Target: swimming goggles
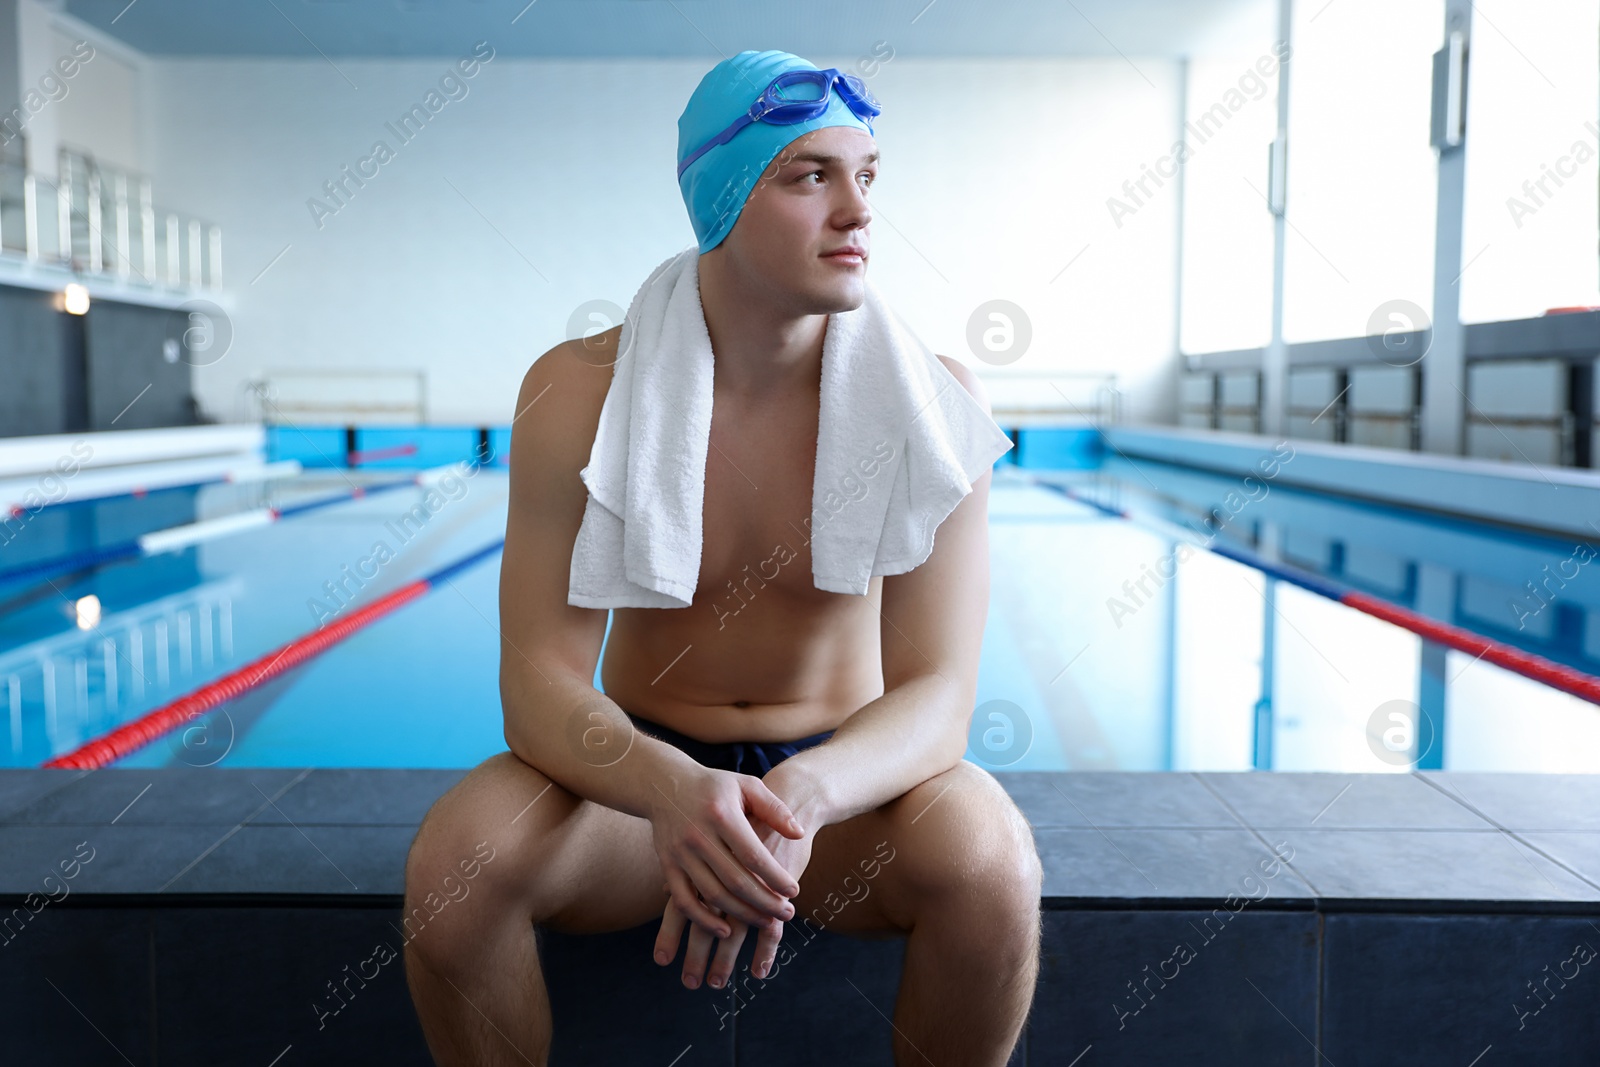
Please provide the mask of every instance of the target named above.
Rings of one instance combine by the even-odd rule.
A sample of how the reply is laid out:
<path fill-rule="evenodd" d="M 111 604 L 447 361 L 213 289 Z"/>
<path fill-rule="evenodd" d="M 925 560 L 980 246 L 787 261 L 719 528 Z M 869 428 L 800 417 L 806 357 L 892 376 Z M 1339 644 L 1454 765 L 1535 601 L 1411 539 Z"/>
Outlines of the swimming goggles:
<path fill-rule="evenodd" d="M 742 129 L 754 121 L 763 121 L 776 124 L 795 124 L 817 117 L 829 108 L 831 88 L 837 85 L 841 97 L 854 114 L 867 124 L 868 130 L 872 132 L 871 119 L 882 113 L 881 105 L 860 77 L 830 68 L 824 70 L 797 70 L 784 72 L 773 79 L 750 109 L 724 130 L 683 160 L 676 169 L 679 177 L 697 159 L 712 147 L 726 143 Z"/>

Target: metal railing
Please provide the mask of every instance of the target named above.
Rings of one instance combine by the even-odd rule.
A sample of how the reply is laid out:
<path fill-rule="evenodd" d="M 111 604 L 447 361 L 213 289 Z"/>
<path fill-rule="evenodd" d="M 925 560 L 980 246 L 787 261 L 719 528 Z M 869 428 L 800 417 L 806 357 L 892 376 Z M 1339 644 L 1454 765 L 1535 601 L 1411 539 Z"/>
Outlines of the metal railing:
<path fill-rule="evenodd" d="M 220 227 L 199 218 L 157 208 L 148 176 L 103 164 L 83 150 L 65 147 L 59 152 L 57 180 L 38 175 L 16 162 L 0 162 L 0 257 L 65 267 L 79 274 L 112 278 L 126 283 L 189 290 L 218 290 L 222 284 L 222 233 Z"/>
<path fill-rule="evenodd" d="M 1600 457 L 1600 309 L 1553 310 L 1534 318 L 1465 324 L 1463 358 L 1468 376 L 1459 401 L 1464 406 L 1462 455 L 1538 465 L 1596 468 Z M 1419 329 L 1386 338 L 1354 337 L 1288 344 L 1286 427 L 1289 436 L 1413 450 L 1422 449 L 1423 395 L 1421 376 L 1427 373 L 1431 332 Z M 1255 348 L 1182 355 L 1178 424 L 1192 428 L 1241 429 L 1237 417 L 1250 414 L 1258 426 L 1266 420 L 1260 406 L 1265 349 Z M 1531 376 L 1540 364 L 1565 364 L 1564 399 L 1557 409 L 1516 414 L 1498 408 L 1499 380 L 1480 388 L 1473 377 L 1477 369 L 1521 364 Z M 1354 378 L 1371 373 L 1390 373 L 1410 366 L 1418 376 L 1401 411 L 1354 404 L 1347 388 Z M 1337 385 L 1311 408 L 1293 402 L 1296 375 L 1336 375 Z M 1255 396 L 1238 409 L 1225 398 L 1224 381 L 1255 378 Z M 1401 353 L 1419 353 L 1411 363 Z"/>
<path fill-rule="evenodd" d="M 242 386 L 243 419 L 270 425 L 298 426 L 423 425 L 428 421 L 426 372 L 399 368 L 318 368 L 271 368 Z"/>
<path fill-rule="evenodd" d="M 52 754 L 68 749 L 119 724 L 125 717 L 170 694 L 188 691 L 234 659 L 233 605 L 239 582 L 209 584 L 94 621 L 88 628 L 67 630 L 0 655 L 0 707 L 4 712 L 8 735 L 0 734 L 0 752 L 9 752 L 13 760 L 26 749 Z"/>
<path fill-rule="evenodd" d="M 1114 373 L 1003 367 L 985 367 L 976 371 L 989 395 L 993 416 L 1000 424 L 1013 426 L 1056 425 L 1085 422 L 1096 427 L 1118 422 L 1121 415 L 1121 396 Z"/>

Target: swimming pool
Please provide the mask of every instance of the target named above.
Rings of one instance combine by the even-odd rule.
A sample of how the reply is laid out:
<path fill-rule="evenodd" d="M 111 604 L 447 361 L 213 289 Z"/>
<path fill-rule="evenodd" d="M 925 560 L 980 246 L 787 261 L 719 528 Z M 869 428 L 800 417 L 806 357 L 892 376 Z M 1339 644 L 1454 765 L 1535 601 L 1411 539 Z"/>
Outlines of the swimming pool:
<path fill-rule="evenodd" d="M 991 496 L 991 596 L 968 759 L 995 769 L 1404 771 L 1412 766 L 1498 770 L 1589 771 L 1600 754 L 1600 707 L 1455 650 L 1432 647 L 1410 631 L 1271 575 L 1274 566 L 1326 579 L 1538 654 L 1573 670 L 1600 676 L 1600 584 L 1592 567 L 1572 565 L 1573 542 L 1281 487 L 1240 502 L 1237 478 L 1114 456 L 1077 470 L 998 467 Z M 419 487 L 391 489 L 172 552 L 0 584 L 0 766 L 35 766 L 177 698 L 504 535 L 506 474 L 485 467 L 418 522 Z M 467 767 L 504 748 L 498 707 L 497 552 L 313 659 L 124 758 L 118 765 Z M 407 472 L 322 470 L 252 486 L 211 485 L 45 509 L 0 554 L 0 570 L 202 518 L 323 498 Z M 1545 575 L 1575 573 L 1539 600 L 1526 589 Z"/>

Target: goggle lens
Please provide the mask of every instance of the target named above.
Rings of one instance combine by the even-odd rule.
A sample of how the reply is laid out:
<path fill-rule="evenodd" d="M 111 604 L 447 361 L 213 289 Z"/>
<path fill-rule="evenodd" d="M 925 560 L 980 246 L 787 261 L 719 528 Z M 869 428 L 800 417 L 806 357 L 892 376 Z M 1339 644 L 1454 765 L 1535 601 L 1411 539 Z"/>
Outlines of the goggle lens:
<path fill-rule="evenodd" d="M 881 112 L 881 106 L 864 81 L 855 75 L 843 74 L 842 79 L 851 92 L 860 100 Z"/>
<path fill-rule="evenodd" d="M 774 86 L 769 96 L 784 102 L 802 103 L 815 103 L 824 98 L 830 86 L 822 78 L 814 76 L 802 76 L 786 83 Z"/>

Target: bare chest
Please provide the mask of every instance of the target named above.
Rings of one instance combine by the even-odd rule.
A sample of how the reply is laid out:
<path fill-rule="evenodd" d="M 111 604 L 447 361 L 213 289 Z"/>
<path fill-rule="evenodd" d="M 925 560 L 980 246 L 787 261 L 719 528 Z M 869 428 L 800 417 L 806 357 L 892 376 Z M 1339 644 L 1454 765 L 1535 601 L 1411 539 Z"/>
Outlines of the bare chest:
<path fill-rule="evenodd" d="M 702 562 L 694 605 L 705 604 L 721 618 L 724 612 L 741 613 L 761 593 L 773 592 L 783 598 L 818 603 L 834 596 L 814 588 L 809 540 L 817 439 L 817 409 L 814 402 L 779 408 L 744 409 L 730 404 L 714 411 L 707 454 L 703 517 Z"/>
<path fill-rule="evenodd" d="M 682 610 L 619 609 L 606 655 L 605 692 L 630 710 L 701 738 L 793 738 L 835 727 L 848 714 L 883 691 L 877 638 L 881 580 L 874 578 L 865 597 L 836 594 L 814 587 L 810 531 L 819 408 L 814 398 L 808 402 L 753 408 L 715 402 L 706 459 L 701 562 L 693 604 Z"/>

